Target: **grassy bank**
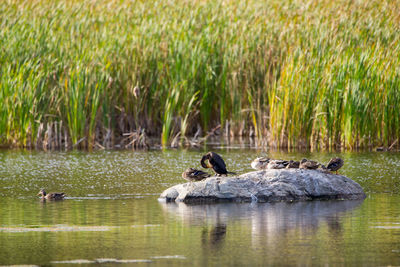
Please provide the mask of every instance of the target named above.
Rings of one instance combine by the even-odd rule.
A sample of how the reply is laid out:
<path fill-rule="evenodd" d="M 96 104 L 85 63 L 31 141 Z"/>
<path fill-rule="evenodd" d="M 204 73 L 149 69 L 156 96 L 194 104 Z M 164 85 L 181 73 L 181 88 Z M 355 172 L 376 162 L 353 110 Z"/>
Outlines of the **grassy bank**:
<path fill-rule="evenodd" d="M 398 1 L 281 1 L 277 0 L 257 1 L 113 1 L 15 1 L 10 0 L 0 5 L 0 138 L 0 144 L 7 146 L 23 146 L 41 148 L 77 147 L 84 148 L 122 146 L 139 146 L 147 135 L 160 137 L 160 143 L 167 146 L 177 134 L 183 142 L 185 136 L 192 136 L 200 127 L 204 133 L 219 124 L 233 135 L 248 135 L 252 133 L 273 147 L 334 147 L 391 146 L 400 136 L 400 5 Z"/>

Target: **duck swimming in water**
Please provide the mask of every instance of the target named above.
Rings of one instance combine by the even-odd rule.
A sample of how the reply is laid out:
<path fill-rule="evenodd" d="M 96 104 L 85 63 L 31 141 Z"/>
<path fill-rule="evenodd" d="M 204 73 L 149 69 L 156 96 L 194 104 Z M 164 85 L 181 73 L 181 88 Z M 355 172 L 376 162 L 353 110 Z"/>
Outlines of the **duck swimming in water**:
<path fill-rule="evenodd" d="M 192 168 L 188 168 L 182 173 L 182 177 L 186 180 L 190 182 L 200 181 L 207 178 L 208 177 L 212 176 L 211 175 L 203 171 Z"/>
<path fill-rule="evenodd" d="M 306 169 L 310 169 L 314 170 L 318 168 L 320 164 L 318 162 L 310 160 L 304 158 L 304 159 L 301 160 L 299 168 Z"/>
<path fill-rule="evenodd" d="M 47 194 L 44 189 L 41 189 L 38 194 L 40 196 L 42 200 L 60 200 L 64 199 L 65 195 L 66 194 L 62 192 L 62 193 L 55 192 L 49 193 Z"/>
<path fill-rule="evenodd" d="M 332 158 L 328 163 L 326 168 L 330 171 L 336 171 L 336 174 L 338 174 L 338 170 L 344 165 L 344 160 L 338 157 L 334 157 L 336 158 Z"/>
<path fill-rule="evenodd" d="M 203 168 L 212 168 L 216 174 L 220 176 L 222 175 L 233 174 L 237 174 L 232 172 L 228 172 L 226 169 L 226 165 L 224 161 L 221 156 L 214 152 L 209 152 L 204 155 L 203 156 L 200 163 Z"/>
<path fill-rule="evenodd" d="M 259 157 L 255 159 L 251 162 L 251 167 L 254 169 L 259 170 L 266 169 L 270 160 L 269 158 L 265 157 Z"/>

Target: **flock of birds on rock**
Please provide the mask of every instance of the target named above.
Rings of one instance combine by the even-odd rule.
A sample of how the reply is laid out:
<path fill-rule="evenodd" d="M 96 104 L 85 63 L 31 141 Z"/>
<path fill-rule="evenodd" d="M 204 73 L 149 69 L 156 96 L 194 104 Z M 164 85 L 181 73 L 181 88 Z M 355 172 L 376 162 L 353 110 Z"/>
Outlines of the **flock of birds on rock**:
<path fill-rule="evenodd" d="M 203 156 L 200 162 L 201 166 L 204 168 L 212 168 L 217 176 L 221 176 L 223 175 L 227 176 L 229 174 L 235 174 L 237 173 L 227 171 L 225 162 L 224 161 L 221 156 L 214 152 L 209 152 L 204 155 Z M 206 178 L 211 176 L 211 175 L 203 171 L 192 168 L 188 168 L 183 172 L 182 177 L 188 181 L 192 182 L 196 181 L 200 181 Z"/>
<path fill-rule="evenodd" d="M 290 161 L 284 160 L 276 160 L 268 158 L 262 157 L 254 159 L 251 164 L 252 168 L 257 170 L 268 169 L 279 169 L 288 168 L 286 169 L 295 168 L 315 170 L 318 169 L 326 172 L 330 172 L 335 171 L 338 175 L 338 170 L 342 167 L 344 163 L 343 159 L 337 157 L 333 158 L 328 162 L 326 166 L 318 162 L 306 159 L 305 158 L 300 161 L 288 160 Z"/>
<path fill-rule="evenodd" d="M 318 162 L 306 159 L 302 159 L 301 161 L 288 160 L 280 160 L 272 159 L 265 157 L 260 157 L 253 160 L 251 164 L 252 168 L 257 170 L 272 169 L 294 169 L 296 168 L 312 170 L 319 170 L 328 173 L 335 171 L 338 175 L 338 170 L 342 167 L 344 163 L 343 159 L 337 157 L 333 158 L 328 162 L 326 166 Z M 203 168 L 212 168 L 217 176 L 226 176 L 229 174 L 237 174 L 232 172 L 228 172 L 226 169 L 226 165 L 224 161 L 221 156 L 214 152 L 209 152 L 203 156 L 200 163 Z M 190 182 L 200 181 L 207 178 L 211 176 L 209 173 L 199 170 L 192 168 L 188 168 L 182 173 L 182 177 L 186 180 Z"/>
<path fill-rule="evenodd" d="M 279 169 L 288 168 L 286 169 L 296 168 L 314 170 L 320 170 L 328 173 L 335 171 L 338 175 L 338 170 L 343 166 L 344 162 L 341 158 L 337 157 L 331 159 L 326 166 L 315 161 L 304 159 L 300 161 L 288 160 L 277 160 L 264 157 L 260 157 L 253 160 L 251 164 L 251 167 L 257 170 L 272 169 Z M 203 168 L 212 168 L 216 176 L 226 176 L 229 174 L 237 174 L 233 172 L 227 171 L 225 163 L 221 156 L 214 152 L 209 152 L 202 156 L 200 163 Z M 211 176 L 209 173 L 192 168 L 188 168 L 182 173 L 182 177 L 189 182 L 194 182 L 203 180 Z M 61 200 L 65 198 L 65 193 L 57 193 L 59 192 L 47 193 L 43 188 L 38 194 L 42 200 Z"/>

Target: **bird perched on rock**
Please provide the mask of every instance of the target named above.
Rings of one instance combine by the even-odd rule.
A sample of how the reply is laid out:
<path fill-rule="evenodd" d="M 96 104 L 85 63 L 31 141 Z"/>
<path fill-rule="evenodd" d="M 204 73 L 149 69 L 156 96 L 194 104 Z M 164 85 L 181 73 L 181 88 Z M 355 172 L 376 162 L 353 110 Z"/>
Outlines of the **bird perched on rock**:
<path fill-rule="evenodd" d="M 298 161 L 290 160 L 287 166 L 285 167 L 288 168 L 299 168 L 300 164 L 300 162 Z"/>
<path fill-rule="evenodd" d="M 304 159 L 301 160 L 299 168 L 306 169 L 312 169 L 314 170 L 318 168 L 320 164 L 318 162 L 310 160 L 304 158 Z"/>
<path fill-rule="evenodd" d="M 270 169 L 281 169 L 286 167 L 289 163 L 289 161 L 283 160 L 276 160 L 264 157 L 261 157 L 254 159 L 251 164 L 252 168 L 257 169 L 255 170 Z"/>
<path fill-rule="evenodd" d="M 269 158 L 265 157 L 259 157 L 255 159 L 251 162 L 251 167 L 254 169 L 259 170 L 266 169 L 268 164 L 270 160 Z"/>
<path fill-rule="evenodd" d="M 182 177 L 186 180 L 190 182 L 200 181 L 207 178 L 208 177 L 212 176 L 211 175 L 203 171 L 192 168 L 188 168 L 182 173 Z"/>
<path fill-rule="evenodd" d="M 204 155 L 203 156 L 200 163 L 203 168 L 212 168 L 216 174 L 220 176 L 222 175 L 233 174 L 237 174 L 232 172 L 228 172 L 226 169 L 226 165 L 224 161 L 221 156 L 214 152 L 209 152 Z"/>
<path fill-rule="evenodd" d="M 320 164 L 318 168 L 318 170 L 324 173 L 330 173 L 330 172 L 326 167 L 325 165 L 321 164 Z"/>
<path fill-rule="evenodd" d="M 62 192 L 62 193 L 55 192 L 49 193 L 47 194 L 44 189 L 41 189 L 38 194 L 41 198 L 43 200 L 60 200 L 64 199 L 65 195 L 66 194 Z"/>
<path fill-rule="evenodd" d="M 268 169 L 281 169 L 286 168 L 289 163 L 289 161 L 283 160 L 270 160 L 267 166 Z"/>
<path fill-rule="evenodd" d="M 334 157 L 336 158 L 332 158 L 327 164 L 327 166 L 326 168 L 330 171 L 336 171 L 336 174 L 338 174 L 338 170 L 344 165 L 344 160 L 338 157 Z"/>

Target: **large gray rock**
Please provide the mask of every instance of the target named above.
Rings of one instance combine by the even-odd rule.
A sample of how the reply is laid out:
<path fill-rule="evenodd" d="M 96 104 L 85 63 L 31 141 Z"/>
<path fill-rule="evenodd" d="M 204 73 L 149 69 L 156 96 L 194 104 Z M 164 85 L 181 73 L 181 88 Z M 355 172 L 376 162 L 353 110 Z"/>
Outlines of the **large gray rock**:
<path fill-rule="evenodd" d="M 199 182 L 187 183 L 176 185 L 164 191 L 159 197 L 169 202 L 172 201 L 182 201 L 186 203 L 201 202 L 240 201 L 248 202 L 253 201 L 264 202 L 287 201 L 309 200 L 318 199 L 365 199 L 365 194 L 359 184 L 344 176 L 327 173 L 317 170 L 293 169 L 268 169 L 264 170 L 246 173 L 239 176 L 219 177 L 211 177 Z"/>

